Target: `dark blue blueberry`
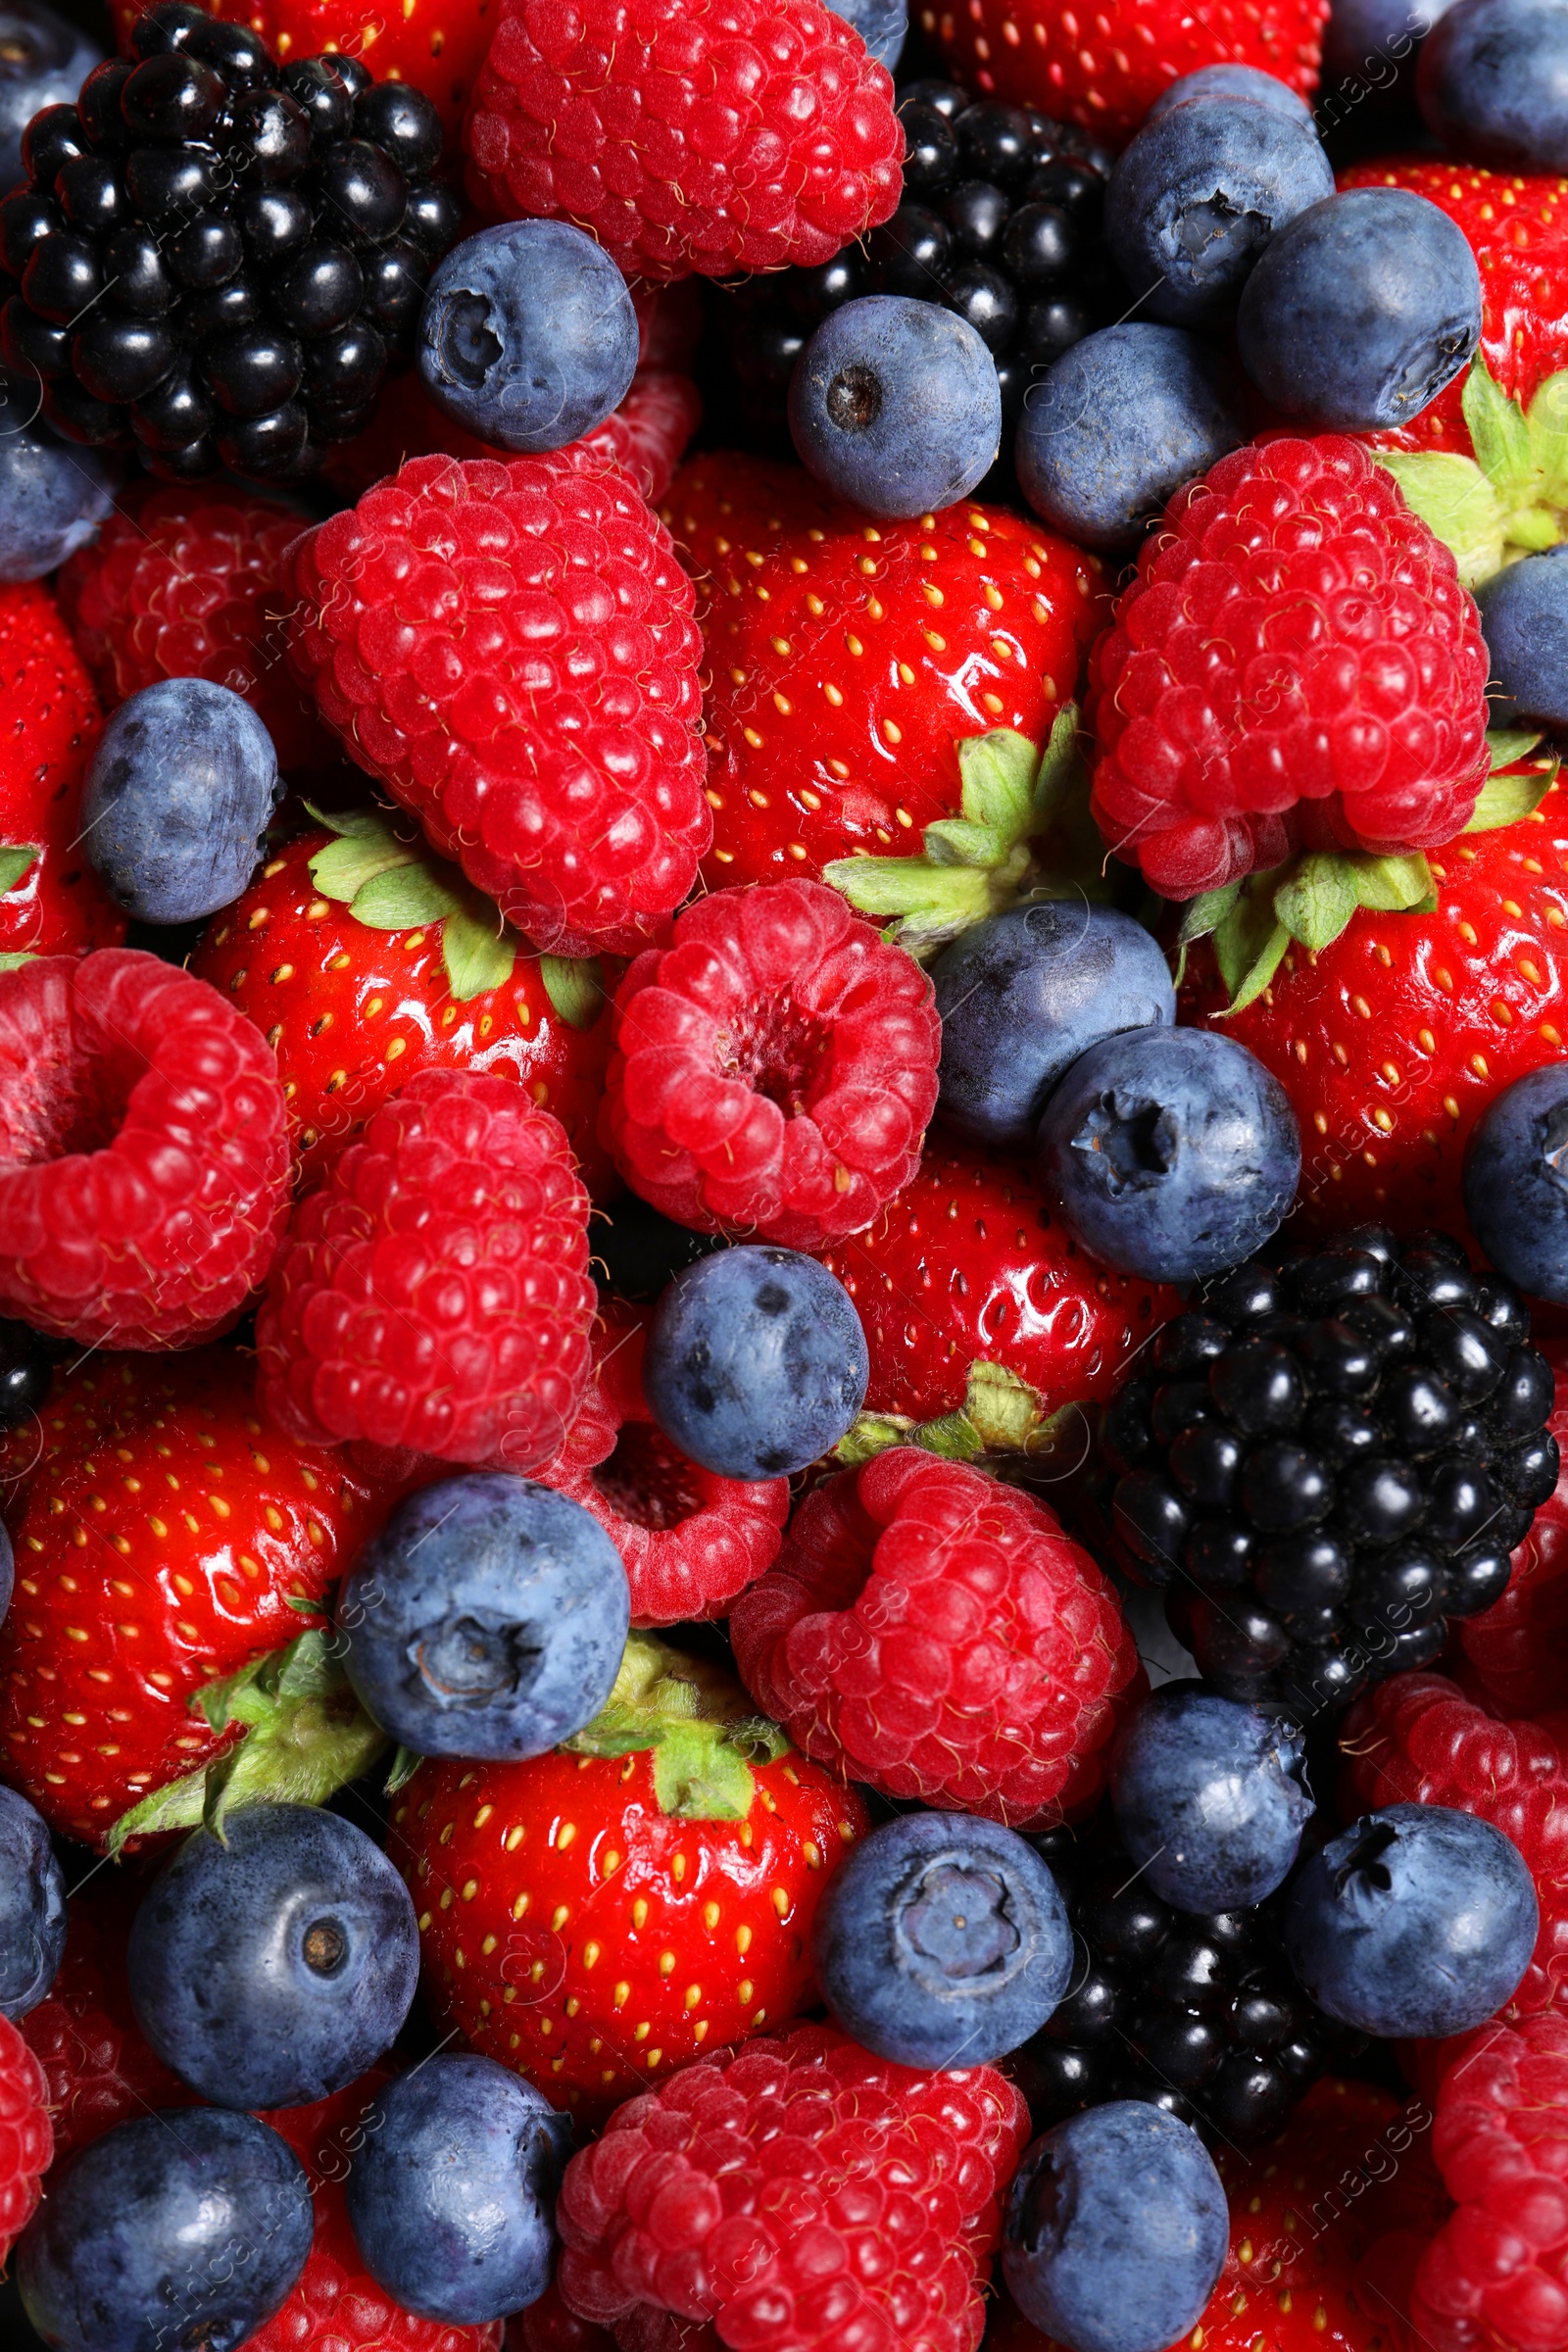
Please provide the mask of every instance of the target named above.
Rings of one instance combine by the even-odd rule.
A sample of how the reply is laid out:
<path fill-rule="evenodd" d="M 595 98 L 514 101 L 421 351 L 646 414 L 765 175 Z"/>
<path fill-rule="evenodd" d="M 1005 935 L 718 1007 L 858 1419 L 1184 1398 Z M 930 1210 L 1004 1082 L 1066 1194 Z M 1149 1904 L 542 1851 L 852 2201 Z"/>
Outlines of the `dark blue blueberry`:
<path fill-rule="evenodd" d="M 1398 1804 L 1362 1817 L 1309 1859 L 1290 1891 L 1284 1925 L 1286 1954 L 1305 1992 L 1329 2015 L 1364 2034 L 1392 2037 L 1450 2035 L 1478 2026 L 1508 2001 L 1529 1963 L 1538 1934 L 1539 1911 L 1532 1876 L 1519 1850 L 1499 1830 L 1477 1816 L 1432 1804 Z"/>
<path fill-rule="evenodd" d="M 897 65 L 907 35 L 907 0 L 842 0 L 832 13 L 839 15 L 859 34 L 870 56 L 892 73 Z"/>
<path fill-rule="evenodd" d="M 90 449 L 67 449 L 38 420 L 38 384 L 0 377 L 0 584 L 20 583 L 41 577 L 93 539 L 112 507 L 121 476 L 115 460 Z"/>
<path fill-rule="evenodd" d="M 1115 1269 L 1164 1281 L 1190 1282 L 1239 1264 L 1269 1239 L 1294 1200 L 1300 1171 L 1299 1136 L 1290 1102 L 1274 1077 L 1239 1043 L 1209 1030 L 1151 1028 L 1104 1040 L 1074 1064 L 1052 1097 L 1041 1124 L 1038 1161 L 1042 1184 L 1070 1234 L 1095 1256 Z"/>
<path fill-rule="evenodd" d="M 1068 1912 L 1050 1872 L 1030 1845 L 1014 1832 L 980 1818 L 923 1812 L 904 1815 L 875 1829 L 843 1860 L 824 1892 L 813 1927 L 813 1961 L 818 1986 L 841 2028 L 862 2046 L 899 2065 L 937 2069 L 987 2064 L 1017 2048 L 1041 2029 L 1068 1988 L 1075 1961 Z"/>
<path fill-rule="evenodd" d="M 909 517 L 944 508 L 968 495 L 996 461 L 1001 442 L 1002 407 L 995 363 L 976 325 L 933 302 L 889 294 L 860 297 L 833 310 L 816 328 L 797 362 L 790 385 L 787 415 L 797 453 L 808 469 L 836 494 L 881 517 Z"/>
<path fill-rule="evenodd" d="M 1334 174 L 1309 117 L 1245 96 L 1193 97 L 1148 121 L 1116 162 L 1105 200 L 1105 235 L 1122 275 L 1150 317 L 1182 325 L 1215 321 L 1231 315 L 1259 254 L 1277 230 L 1334 191 Z"/>
<path fill-rule="evenodd" d="M 50 2177 L 50 2193 L 20 2239 L 14 2259 L 23 2304 L 32 2325 L 57 2352 L 171 2352 L 175 2345 L 233 2352 L 287 2300 L 312 2247 L 314 2213 L 309 2183 L 297 2157 L 277 2132 L 251 2115 L 200 2107 L 142 2115 L 99 2137 Z"/>
<path fill-rule="evenodd" d="M 1554 1303 L 1568 1303 L 1568 1067 L 1557 1061 L 1531 1072 L 1494 1096 L 1473 1130 L 1464 1159 L 1463 1190 L 1467 1218 L 1489 1261 L 1526 1292 Z"/>
<path fill-rule="evenodd" d="M 418 1754 L 515 1760 L 540 1755 L 580 1730 L 604 1706 L 619 1665 L 628 1630 L 629 1598 L 625 1570 L 612 1542 L 589 1512 L 565 1497 L 514 1474 L 485 1473 L 439 1482 L 403 1501 L 340 1588 L 336 1618 L 349 1677 L 368 1710 L 389 1735 Z"/>
<path fill-rule="evenodd" d="M 623 398 L 637 365 L 639 337 L 635 312 L 621 271 L 600 246 L 569 222 L 522 219 L 484 229 L 452 250 L 430 276 L 420 317 L 417 354 L 420 375 L 431 398 L 450 419 L 493 447 L 531 454 L 558 449 L 600 424 Z"/>
<path fill-rule="evenodd" d="M 1475 590 L 1491 662 L 1493 688 L 1492 723 L 1509 726 L 1527 717 L 1556 727 L 1568 726 L 1568 562 L 1555 560 L 1557 551 L 1528 558 L 1503 568 Z"/>
<path fill-rule="evenodd" d="M 0 1785 L 0 2013 L 16 2023 L 46 1997 L 59 1966 L 68 1929 L 63 1876 L 42 1818 L 19 1792 Z"/>
<path fill-rule="evenodd" d="M 365 2266 L 399 2306 L 424 2318 L 466 2327 L 495 2321 L 534 2303 L 549 2284 L 557 2243 L 553 2208 L 572 2142 L 572 2123 L 510 2069 L 479 2055 L 436 2055 L 387 2084 L 368 2113 L 347 2186 L 348 2214 Z"/>
<path fill-rule="evenodd" d="M 1047 1098 L 1069 1067 L 1091 1046 L 1111 1033 L 1175 1021 L 1175 994 L 1164 956 L 1150 933 L 1124 913 L 1078 900 L 1043 902 L 1009 909 L 965 931 L 931 966 L 937 1005 L 942 1021 L 939 1110 L 946 1125 L 984 1145 L 1025 1152 L 1033 1146 Z"/>
<path fill-rule="evenodd" d="M 199 1831 L 177 1851 L 140 1904 L 129 1940 L 126 1981 L 143 2034 L 172 2071 L 217 2106 L 264 2109 L 314 2102 L 353 2081 L 389 2047 L 408 2014 L 417 1981 L 418 1947 L 413 1904 L 401 1877 L 369 1837 L 344 1818 L 302 1804 L 255 1804 L 226 1815 L 222 1838 Z"/>
<path fill-rule="evenodd" d="M 1222 358 L 1196 337 L 1175 327 L 1131 320 L 1087 335 L 1062 354 L 1027 393 L 1016 435 L 1015 462 L 1023 496 L 1041 518 L 1082 544 L 1113 550 L 1133 546 L 1179 489 L 1248 439 L 1241 386 Z"/>
<path fill-rule="evenodd" d="M 1257 387 L 1283 415 L 1320 428 L 1354 431 L 1404 426 L 1468 365 L 1480 339 L 1481 278 L 1473 251 L 1455 223 L 1424 198 L 1400 188 L 1369 186 L 1331 196 L 1295 219 L 1273 239 L 1248 281 L 1237 320 L 1242 364 Z"/>
<path fill-rule="evenodd" d="M 1225 2190 L 1197 2132 L 1150 2102 L 1118 2099 L 1071 2117 L 1029 2146 L 1008 2191 L 1001 2260 L 1008 2291 L 1026 2319 L 1072 2352 L 1158 2352 L 1187 2334 L 1207 2302 L 1228 2251 L 1229 2218 Z"/>
<path fill-rule="evenodd" d="M 257 713 L 231 689 L 198 678 L 170 678 L 138 691 L 111 715 L 88 769 L 80 821 L 86 857 L 113 899 L 128 913 L 151 924 L 171 924 L 200 918 L 230 903 L 245 889 L 264 848 L 266 830 L 282 791 L 272 740 Z"/>
<path fill-rule="evenodd" d="M 1416 62 L 1428 31 L 1449 5 L 1449 0 L 1334 0 L 1324 33 L 1319 107 L 1327 129 L 1345 119 L 1349 107 L 1367 108 L 1377 117 L 1414 104 Z"/>
<path fill-rule="evenodd" d="M 1315 1808 L 1298 1776 L 1303 1755 L 1292 1726 L 1186 1681 L 1166 1684 L 1121 1727 L 1110 1761 L 1110 1795 L 1121 1838 L 1152 1891 L 1181 1911 L 1209 1914 L 1254 1906 L 1281 1886 L 1295 1861 L 1302 1830 Z"/>
<path fill-rule="evenodd" d="M 1463 158 L 1509 172 L 1558 172 L 1568 169 L 1568 15 L 1555 0 L 1456 0 L 1425 39 L 1417 73 L 1417 98 L 1425 122 L 1442 142 Z"/>
<path fill-rule="evenodd" d="M 792 1475 L 829 1451 L 850 1428 L 863 1401 L 870 1369 L 864 1334 L 854 1304 L 838 1280 L 814 1259 L 777 1248 L 748 1246 L 718 1251 L 676 1274 L 654 1312 L 644 1356 L 643 1393 L 656 1422 L 682 1453 L 719 1475 L 749 1482 Z"/>
<path fill-rule="evenodd" d="M 1261 69 L 1240 64 L 1222 63 L 1198 69 L 1174 80 L 1157 96 L 1145 117 L 1145 125 L 1189 100 L 1197 98 L 1243 98 L 1267 106 L 1281 115 L 1310 123 L 1313 118 L 1308 104 L 1283 80 Z"/>
<path fill-rule="evenodd" d="M 87 74 L 102 61 L 103 52 L 87 35 L 38 0 L 7 0 L 0 8 L 0 188 L 12 189 L 23 176 L 22 136 L 30 120 L 46 107 L 74 102 Z"/>

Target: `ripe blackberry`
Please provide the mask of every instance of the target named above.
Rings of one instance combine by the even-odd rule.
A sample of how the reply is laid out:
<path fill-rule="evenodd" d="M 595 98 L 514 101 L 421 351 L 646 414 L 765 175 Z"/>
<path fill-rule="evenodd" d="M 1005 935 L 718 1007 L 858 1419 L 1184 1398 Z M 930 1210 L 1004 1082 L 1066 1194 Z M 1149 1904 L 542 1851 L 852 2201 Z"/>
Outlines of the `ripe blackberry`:
<path fill-rule="evenodd" d="M 1313 2080 L 1363 2045 L 1316 2010 L 1300 1990 L 1279 1945 L 1278 1897 L 1261 1906 L 1212 1915 L 1184 1914 L 1156 1898 L 1103 1820 L 1081 1829 L 1062 1828 L 1033 1838 L 1062 1890 L 1074 1928 L 1077 1964 L 1071 1988 L 1044 2028 L 1009 2063 L 1039 2132 L 1082 2109 L 1112 2099 L 1143 2099 L 1225 2141 L 1252 2144 L 1279 2132 Z"/>
<path fill-rule="evenodd" d="M 42 383 L 43 415 L 60 433 L 82 444 L 137 448 L 145 465 L 168 479 L 193 479 L 226 466 L 245 476 L 300 476 L 365 423 L 393 357 L 409 343 L 430 266 L 455 236 L 461 213 L 456 195 L 430 176 L 441 152 L 441 121 L 431 101 L 403 83 L 374 83 L 363 63 L 338 54 L 277 64 L 250 31 L 177 0 L 163 0 L 134 21 L 131 57 L 108 61 L 86 77 L 75 104 L 44 108 L 23 137 L 27 183 L 0 202 L 0 268 L 7 273 L 0 349 L 6 368 Z"/>
<path fill-rule="evenodd" d="M 1303 1719 L 1346 1702 L 1378 1677 L 1430 1663 L 1446 1642 L 1445 1618 L 1470 1618 L 1496 1601 L 1508 1583 L 1511 1555 L 1557 1481 L 1558 1446 L 1547 1427 L 1554 1388 L 1547 1359 L 1528 1344 L 1529 1316 L 1516 1290 L 1498 1275 L 1474 1273 L 1461 1247 L 1445 1234 L 1423 1233 L 1400 1245 L 1383 1227 L 1359 1226 L 1318 1254 L 1250 1262 L 1206 1284 L 1190 1311 L 1165 1326 L 1152 1347 L 1150 1371 L 1124 1387 L 1107 1410 L 1102 1448 L 1112 1476 L 1107 1512 L 1115 1544 L 1140 1580 L 1164 1590 L 1167 1618 L 1212 1686 L 1236 1697 L 1276 1701 Z"/>

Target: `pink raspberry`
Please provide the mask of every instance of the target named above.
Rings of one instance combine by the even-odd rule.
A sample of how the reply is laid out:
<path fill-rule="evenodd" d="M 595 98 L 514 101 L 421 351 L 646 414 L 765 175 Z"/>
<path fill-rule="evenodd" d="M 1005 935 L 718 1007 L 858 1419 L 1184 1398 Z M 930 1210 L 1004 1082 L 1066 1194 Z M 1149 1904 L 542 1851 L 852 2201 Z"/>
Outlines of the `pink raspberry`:
<path fill-rule="evenodd" d="M 659 281 L 820 264 L 892 215 L 900 199 L 904 146 L 889 77 L 840 17 L 810 0 L 646 0 L 633 12 L 613 0 L 580 0 L 568 11 L 535 0 L 503 0 L 465 131 L 473 200 L 495 217 L 559 217 L 586 229 L 613 255 L 627 278 Z"/>
<path fill-rule="evenodd" d="M 644 952 L 624 977 L 614 1008 L 616 1046 L 609 1066 L 600 1132 L 631 1188 L 669 1217 L 698 1231 L 743 1229 L 760 1240 L 809 1252 L 867 1226 L 917 1170 L 922 1133 L 935 1107 L 941 1032 L 930 982 L 910 956 L 854 914 L 837 892 L 818 882 L 789 881 L 716 893 L 690 906 L 675 921 L 671 948 Z"/>
<path fill-rule="evenodd" d="M 1167 898 L 1183 900 L 1282 860 L 1297 847 L 1382 854 L 1437 847 L 1464 829 L 1488 771 L 1486 687 L 1489 664 L 1474 602 L 1458 581 L 1454 559 L 1359 444 L 1338 436 L 1273 439 L 1232 453 L 1170 504 L 1092 658 L 1089 716 L 1099 740 L 1092 808 L 1105 842 Z"/>
<path fill-rule="evenodd" d="M 506 461 L 417 457 L 307 537 L 294 556 L 295 615 L 290 660 L 353 756 L 418 816 L 429 836 L 538 948 L 566 956 L 638 949 L 688 894 L 712 826 L 703 788 L 699 636 L 692 589 L 664 529 L 615 466 L 560 453 Z"/>
<path fill-rule="evenodd" d="M 267 1041 L 213 986 L 138 950 L 104 949 L 83 958 L 46 956 L 0 975 L 0 1310 L 83 1345 L 146 1350 L 187 1346 L 231 1324 L 266 1274 L 287 1210 L 288 1153 L 283 1094 Z"/>
<path fill-rule="evenodd" d="M 1120 1716 L 1147 1689 L 1131 1635 L 1107 1580 L 1043 1505 L 974 1470 L 913 1447 L 898 1447 L 818 1487 L 799 1509 L 775 1567 L 736 1602 L 729 1626 L 738 1664 L 752 1695 L 816 1760 L 898 1797 L 1036 1829 L 1089 1809 L 1103 1787 L 1105 1750 Z"/>
<path fill-rule="evenodd" d="M 1028 2112 L 1017 2088 L 989 2067 L 931 2075 L 883 2062 L 827 2028 L 806 2026 L 699 2062 L 616 2109 L 599 2141 L 571 2158 L 557 2210 L 564 2245 L 558 2282 L 568 2309 L 614 2329 L 619 2344 L 660 2342 L 643 2319 L 713 2324 L 720 2343 L 770 2352 L 975 2352 L 985 2324 L 979 2289 L 1000 2234 L 1000 2198 L 1029 2135 Z"/>
<path fill-rule="evenodd" d="M 53 2155 L 53 2137 L 48 2109 L 48 2090 L 43 2070 L 15 2024 L 0 2015 L 0 2263 L 38 2204 L 42 2176 L 48 2171 Z"/>
<path fill-rule="evenodd" d="M 256 1328 L 262 1400 L 282 1429 L 310 1441 L 360 1440 L 459 1461 L 531 1471 L 558 1449 L 588 1380 L 594 1291 L 588 1276 L 587 1200 L 563 1127 L 512 1082 L 481 1073 L 432 1070 L 417 1074 L 343 1153 L 327 1186 L 300 1201 Z"/>

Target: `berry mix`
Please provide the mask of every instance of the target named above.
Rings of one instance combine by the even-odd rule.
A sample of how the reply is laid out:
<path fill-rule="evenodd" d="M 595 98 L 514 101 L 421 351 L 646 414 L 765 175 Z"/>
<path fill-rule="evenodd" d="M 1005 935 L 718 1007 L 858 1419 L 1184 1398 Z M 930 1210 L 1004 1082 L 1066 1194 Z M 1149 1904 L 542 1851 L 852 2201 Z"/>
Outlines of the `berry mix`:
<path fill-rule="evenodd" d="M 0 2341 L 11 2352 L 1568 2352 L 1568 0 L 1269 0 L 1267 7 L 712 0 L 8 0 L 0 31 Z"/>

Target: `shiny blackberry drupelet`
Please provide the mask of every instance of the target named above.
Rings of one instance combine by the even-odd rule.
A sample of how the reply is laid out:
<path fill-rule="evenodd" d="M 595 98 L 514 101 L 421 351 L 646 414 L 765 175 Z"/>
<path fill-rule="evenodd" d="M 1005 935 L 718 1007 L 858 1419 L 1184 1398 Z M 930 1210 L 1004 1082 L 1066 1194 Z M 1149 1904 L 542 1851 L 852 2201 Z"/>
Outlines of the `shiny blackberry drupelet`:
<path fill-rule="evenodd" d="M 365 424 L 390 365 L 410 347 L 429 269 L 458 233 L 459 199 L 432 175 L 442 151 L 439 116 L 425 96 L 400 83 L 374 83 L 362 62 L 335 55 L 278 64 L 244 26 L 216 21 L 184 0 L 162 0 L 135 21 L 130 58 L 109 60 L 85 79 L 75 105 L 52 105 L 34 118 L 23 138 L 27 183 L 0 201 L 0 358 L 11 374 L 42 383 L 43 416 L 60 433 L 80 444 L 135 448 L 150 470 L 169 479 L 196 479 L 226 466 L 242 475 L 288 479 L 312 472 L 328 445 L 349 439 Z"/>
<path fill-rule="evenodd" d="M 1168 1621 L 1212 1686 L 1233 1697 L 1278 1702 L 1302 1721 L 1344 1703 L 1381 1676 L 1430 1664 L 1446 1642 L 1445 1619 L 1472 1617 L 1499 1598 L 1510 1577 L 1510 1556 L 1557 1481 L 1558 1446 L 1546 1427 L 1554 1394 L 1550 1365 L 1529 1343 L 1529 1317 L 1517 1291 L 1497 1274 L 1474 1274 L 1462 1247 L 1445 1234 L 1423 1233 L 1400 1245 L 1382 1227 L 1358 1227 L 1319 1253 L 1252 1261 L 1206 1284 L 1190 1310 L 1164 1327 L 1150 1349 L 1150 1369 L 1119 1391 L 1104 1419 L 1105 1509 L 1117 1550 L 1140 1581 L 1163 1589 Z"/>
<path fill-rule="evenodd" d="M 1113 157 L 1073 126 L 995 101 L 974 102 L 956 84 L 923 79 L 900 90 L 899 107 L 906 141 L 903 203 L 888 222 L 818 269 L 793 269 L 713 294 L 748 426 L 763 436 L 785 431 L 787 389 L 796 360 L 820 319 L 849 299 L 880 292 L 931 301 L 956 312 L 976 329 L 998 362 L 1006 443 L 1034 371 L 1124 309 L 1128 300 L 1100 235 L 1105 185 Z"/>
<path fill-rule="evenodd" d="M 1039 2132 L 1076 2111 L 1113 2099 L 1145 2099 L 1215 2138 L 1251 2145 L 1277 2133 L 1319 2074 L 1353 2057 L 1365 2044 L 1317 2011 L 1300 1990 L 1280 1947 L 1278 1896 L 1260 1906 L 1208 1916 L 1179 1912 L 1153 1895 L 1103 1817 L 1086 1828 L 1054 1830 L 1033 1839 L 1063 1893 L 1074 1928 L 1075 1969 L 1070 1989 L 1042 2032 L 1009 2061 Z"/>

